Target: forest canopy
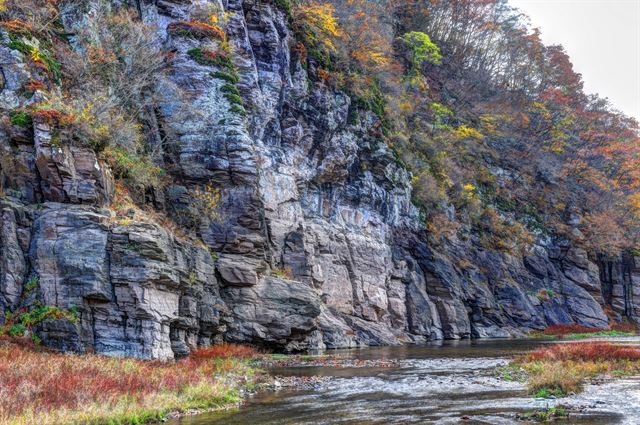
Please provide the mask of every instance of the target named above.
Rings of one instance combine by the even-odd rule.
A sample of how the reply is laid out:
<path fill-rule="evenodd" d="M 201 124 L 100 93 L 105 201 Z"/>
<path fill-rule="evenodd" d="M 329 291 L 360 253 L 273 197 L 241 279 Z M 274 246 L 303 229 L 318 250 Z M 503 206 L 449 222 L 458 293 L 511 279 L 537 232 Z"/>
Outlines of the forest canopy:
<path fill-rule="evenodd" d="M 431 237 L 435 239 L 465 230 L 503 236 L 503 248 L 526 247 L 534 238 L 551 237 L 585 245 L 591 252 L 615 255 L 638 246 L 640 223 L 640 147 L 638 122 L 615 109 L 605 98 L 584 93 L 582 80 L 562 46 L 542 43 L 539 30 L 531 27 L 526 16 L 503 0 L 336 0 L 286 2 L 300 45 L 306 53 L 301 59 L 317 79 L 351 94 L 355 105 L 369 109 L 380 118 L 382 138 L 393 148 L 401 162 L 413 172 L 414 201 L 422 208 Z"/>

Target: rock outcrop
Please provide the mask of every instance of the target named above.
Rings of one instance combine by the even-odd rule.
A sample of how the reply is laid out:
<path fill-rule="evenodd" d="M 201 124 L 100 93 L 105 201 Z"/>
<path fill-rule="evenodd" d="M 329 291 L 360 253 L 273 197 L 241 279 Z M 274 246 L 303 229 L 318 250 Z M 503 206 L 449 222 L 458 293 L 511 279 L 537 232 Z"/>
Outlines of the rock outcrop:
<path fill-rule="evenodd" d="M 582 249 L 540 239 L 530 253 L 506 253 L 484 248 L 473 238 L 436 246 L 428 243 L 418 209 L 412 204 L 410 177 L 381 138 L 373 113 L 359 110 L 347 95 L 310 79 L 292 49 L 293 38 L 284 13 L 268 0 L 227 0 L 223 6 L 229 13 L 228 33 L 239 75 L 237 86 L 245 103 L 246 117 L 221 92 L 224 81 L 212 75 L 212 66 L 196 63 L 187 52 L 197 46 L 197 40 L 166 32 L 169 23 L 189 19 L 190 2 L 168 1 L 139 3 L 143 20 L 158 26 L 158 42 L 175 53 L 166 84 L 156 87 L 163 95 L 157 118 L 174 143 L 163 155 L 172 162 L 173 183 L 153 198 L 156 206 L 179 221 L 189 209 L 189 191 L 212 184 L 221 190 L 221 206 L 216 218 L 200 220 L 195 231 L 201 239 L 178 237 L 149 215 L 138 212 L 122 219 L 109 206 L 115 189 L 111 172 L 88 146 L 52 146 L 47 126 L 38 123 L 28 130 L 14 126 L 0 135 L 2 200 L 0 204 L 0 311 L 15 311 L 36 302 L 78 312 L 78 321 L 60 319 L 43 322 L 36 331 L 46 344 L 65 350 L 162 359 L 185 355 L 194 347 L 224 340 L 262 345 L 282 351 L 410 343 L 438 339 L 508 337 L 556 323 L 575 323 L 592 327 L 607 327 L 603 306 L 609 302 L 619 315 L 639 317 L 638 259 L 596 265 Z M 26 102 L 16 94 L 29 76 L 20 54 L 3 46 L 0 55 L 5 82 L 0 99 L 5 105 Z M 603 296 L 601 281 L 608 283 Z"/>

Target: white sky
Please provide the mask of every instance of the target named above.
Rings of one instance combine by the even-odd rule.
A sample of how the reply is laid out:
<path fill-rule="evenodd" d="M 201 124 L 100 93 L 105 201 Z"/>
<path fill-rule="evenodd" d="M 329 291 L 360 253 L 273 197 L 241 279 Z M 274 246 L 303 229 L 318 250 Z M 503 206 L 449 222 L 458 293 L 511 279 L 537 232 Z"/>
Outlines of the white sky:
<path fill-rule="evenodd" d="M 510 4 L 520 9 L 531 18 L 532 27 L 540 27 L 542 40 L 547 44 L 562 44 L 569 55 L 576 71 L 582 74 L 586 93 L 598 93 L 602 97 L 608 97 L 613 106 L 628 115 L 633 116 L 640 121 L 640 0 L 509 0 Z"/>

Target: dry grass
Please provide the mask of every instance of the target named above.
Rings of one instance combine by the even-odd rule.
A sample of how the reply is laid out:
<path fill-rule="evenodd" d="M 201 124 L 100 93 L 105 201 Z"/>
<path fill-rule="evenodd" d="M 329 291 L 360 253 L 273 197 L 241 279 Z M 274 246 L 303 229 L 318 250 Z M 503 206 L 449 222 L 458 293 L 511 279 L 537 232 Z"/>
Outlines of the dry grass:
<path fill-rule="evenodd" d="M 537 395 L 554 395 L 558 396 L 580 392 L 585 381 L 602 375 L 621 376 L 640 373 L 640 347 L 626 346 L 603 342 L 589 342 L 587 343 L 578 343 L 556 344 L 536 350 L 516 360 L 516 364 L 523 368 L 529 376 L 528 385 L 530 392 Z"/>
<path fill-rule="evenodd" d="M 194 409 L 212 409 L 234 404 L 240 402 L 240 389 L 252 384 L 255 378 L 255 371 L 244 360 L 256 354 L 249 348 L 230 345 L 225 345 L 197 351 L 192 357 L 172 363 L 167 363 L 111 358 L 95 355 L 77 356 L 35 350 L 12 344 L 5 344 L 0 347 L 0 423 L 10 425 L 27 424 L 108 423 L 127 424 L 142 423 L 161 419 L 171 412 L 181 412 Z"/>

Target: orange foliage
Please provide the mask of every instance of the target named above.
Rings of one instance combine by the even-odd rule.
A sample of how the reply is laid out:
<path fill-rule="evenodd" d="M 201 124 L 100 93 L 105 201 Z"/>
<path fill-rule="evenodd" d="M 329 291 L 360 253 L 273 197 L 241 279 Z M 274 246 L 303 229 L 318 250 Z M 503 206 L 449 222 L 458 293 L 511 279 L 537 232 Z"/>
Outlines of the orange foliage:
<path fill-rule="evenodd" d="M 75 117 L 65 112 L 59 111 L 56 109 L 40 109 L 33 112 L 32 116 L 34 121 L 46 123 L 50 125 L 57 125 L 61 126 L 70 125 L 75 122 Z"/>
<path fill-rule="evenodd" d="M 327 70 L 320 68 L 317 71 L 317 75 L 320 80 L 326 83 L 327 82 L 328 82 L 331 77 L 331 74 Z"/>
<path fill-rule="evenodd" d="M 75 123 L 75 117 L 71 115 L 56 109 L 41 109 L 33 112 L 32 116 L 34 121 L 46 123 L 50 125 L 66 126 Z"/>
<path fill-rule="evenodd" d="M 306 48 L 304 44 L 300 42 L 299 42 L 294 46 L 293 50 L 299 54 L 300 59 L 300 63 L 306 63 L 308 53 Z"/>
<path fill-rule="evenodd" d="M 201 39 L 208 38 L 216 38 L 223 41 L 226 37 L 225 33 L 218 25 L 212 25 L 197 21 L 178 21 L 169 24 L 167 28 L 168 32 L 174 35 L 183 35 Z"/>
<path fill-rule="evenodd" d="M 15 19 L 8 21 L 1 21 L 0 26 L 4 27 L 8 32 L 16 34 L 26 34 L 32 31 L 32 27 L 23 21 Z"/>
<path fill-rule="evenodd" d="M 389 9 L 391 5 L 384 2 L 373 2 L 369 0 L 351 0 L 347 2 L 338 2 L 336 9 L 336 16 L 338 16 L 340 25 L 344 31 L 344 35 L 341 41 L 348 57 L 358 66 L 362 72 L 368 73 L 387 72 L 386 79 L 390 78 L 394 75 L 393 70 L 397 64 L 394 60 L 393 47 L 394 35 L 388 24 Z"/>

